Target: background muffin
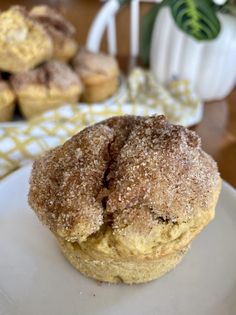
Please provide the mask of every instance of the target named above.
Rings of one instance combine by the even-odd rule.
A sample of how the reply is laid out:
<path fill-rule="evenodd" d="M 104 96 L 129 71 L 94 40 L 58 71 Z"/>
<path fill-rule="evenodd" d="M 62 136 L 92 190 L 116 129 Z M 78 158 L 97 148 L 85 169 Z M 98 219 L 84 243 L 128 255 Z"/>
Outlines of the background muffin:
<path fill-rule="evenodd" d="M 11 81 L 15 91 L 21 111 L 26 118 L 30 118 L 51 108 L 57 107 L 66 103 L 76 103 L 78 100 L 82 90 L 82 86 L 80 80 L 70 67 L 64 63 L 56 60 L 51 60 L 33 70 L 13 75 Z"/>
<path fill-rule="evenodd" d="M 14 111 L 15 107 L 15 95 L 10 87 L 8 83 L 0 79 L 0 122 L 9 121 L 13 118 Z"/>
<path fill-rule="evenodd" d="M 84 86 L 84 91 L 82 96 L 82 100 L 86 102 L 97 102 L 102 101 L 114 94 L 118 87 L 119 79 L 119 70 L 118 65 L 116 59 L 111 56 L 101 53 L 93 53 L 88 51 L 84 49 L 80 49 L 73 61 L 73 66 L 77 74 L 79 75 Z"/>
<path fill-rule="evenodd" d="M 6 11 L 2 12 L 0 15 L 0 69 L 5 71 L 14 73 L 28 70 L 50 58 L 52 54 L 52 41 L 43 27 L 28 15 L 27 11 L 23 7 L 15 6 Z"/>
<path fill-rule="evenodd" d="M 62 146 L 55 149 L 34 163 L 30 184 L 29 202 L 41 221 L 48 226 L 57 238 L 64 254 L 75 267 L 87 276 L 103 281 L 114 282 L 136 283 L 149 281 L 159 277 L 171 269 L 181 260 L 193 238 L 213 219 L 221 185 L 221 181 L 216 164 L 211 157 L 202 151 L 199 137 L 195 133 L 180 126 L 170 125 L 163 116 L 143 117 L 124 116 L 112 118 L 85 129 L 76 135 Z"/>
<path fill-rule="evenodd" d="M 40 23 L 45 29 L 48 33 L 52 40 L 53 44 L 53 58 L 58 59 L 64 61 L 69 61 L 75 54 L 77 50 L 78 46 L 76 41 L 74 38 L 75 33 L 75 29 L 73 25 L 69 22 L 60 14 L 55 10 L 45 5 L 36 6 L 30 11 L 30 15 Z"/>

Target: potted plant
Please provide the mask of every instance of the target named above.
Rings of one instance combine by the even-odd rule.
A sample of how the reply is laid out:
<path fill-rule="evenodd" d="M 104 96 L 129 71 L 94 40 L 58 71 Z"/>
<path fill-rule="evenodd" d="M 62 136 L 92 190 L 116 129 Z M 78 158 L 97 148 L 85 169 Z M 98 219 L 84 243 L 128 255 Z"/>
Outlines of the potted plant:
<path fill-rule="evenodd" d="M 235 84 L 236 79 L 236 5 L 231 1 L 217 0 L 213 1 L 209 0 L 165 0 L 158 3 L 153 4 L 150 10 L 143 19 L 142 23 L 140 53 L 140 57 L 146 64 L 150 62 L 150 66 L 152 71 L 159 82 L 164 83 L 176 77 L 189 79 L 197 92 L 204 100 L 219 99 L 223 98 L 228 94 Z"/>

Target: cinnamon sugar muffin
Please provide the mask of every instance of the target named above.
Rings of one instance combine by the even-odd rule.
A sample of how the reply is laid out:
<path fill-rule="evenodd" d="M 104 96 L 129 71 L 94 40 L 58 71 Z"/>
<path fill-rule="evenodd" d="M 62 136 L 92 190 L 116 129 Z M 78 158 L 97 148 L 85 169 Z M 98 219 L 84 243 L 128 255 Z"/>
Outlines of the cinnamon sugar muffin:
<path fill-rule="evenodd" d="M 0 17 L 0 69 L 9 72 L 15 73 L 28 70 L 50 58 L 52 54 L 52 41 L 42 26 L 29 16 L 25 9 L 19 6 L 13 6 L 7 11 L 1 12 Z"/>
<path fill-rule="evenodd" d="M 76 103 L 82 90 L 82 86 L 78 77 L 68 65 L 59 61 L 51 60 L 33 70 L 13 75 L 11 79 L 12 86 L 14 87 L 20 108 L 23 114 L 27 119 L 37 115 L 49 109 L 57 107 L 66 103 Z"/>
<path fill-rule="evenodd" d="M 61 60 L 66 62 L 70 60 L 75 54 L 77 50 L 78 46 L 76 41 L 74 38 L 75 33 L 75 29 L 73 25 L 66 20 L 60 13 L 46 5 L 39 5 L 41 6 L 36 6 L 30 11 L 30 15 L 40 23 L 45 29 L 47 31 L 53 42 L 53 58 Z"/>
<path fill-rule="evenodd" d="M 0 122 L 9 121 L 12 119 L 15 107 L 15 95 L 7 82 L 0 79 Z"/>
<path fill-rule="evenodd" d="M 221 187 L 221 181 L 215 161 L 201 149 L 201 142 L 196 133 L 183 127 L 169 124 L 163 116 L 142 117 L 124 116 L 111 118 L 85 129 L 70 139 L 63 145 L 49 152 L 34 163 L 30 181 L 29 203 L 41 221 L 49 227 L 56 237 L 64 254 L 72 264 L 76 268 L 85 275 L 101 281 L 114 282 L 137 283 L 149 281 L 158 278 L 178 264 L 186 252 L 193 238 L 214 218 L 215 208 Z"/>
<path fill-rule="evenodd" d="M 77 74 L 79 75 L 84 86 L 84 91 L 82 95 L 82 100 L 86 102 L 99 102 L 104 100 L 114 94 L 118 87 L 119 79 L 119 70 L 117 62 L 114 57 L 101 53 L 93 53 L 88 51 L 84 49 L 80 49 L 73 61 L 73 66 Z"/>

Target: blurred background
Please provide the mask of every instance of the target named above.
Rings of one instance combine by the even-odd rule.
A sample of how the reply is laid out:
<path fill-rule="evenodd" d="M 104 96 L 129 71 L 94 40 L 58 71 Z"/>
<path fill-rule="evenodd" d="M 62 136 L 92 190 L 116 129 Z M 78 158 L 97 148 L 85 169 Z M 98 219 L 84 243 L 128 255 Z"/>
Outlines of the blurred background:
<path fill-rule="evenodd" d="M 45 4 L 56 10 L 75 27 L 76 32 L 72 35 L 80 48 L 85 47 L 95 54 L 103 51 L 117 60 L 120 68 L 119 83 L 116 92 L 105 100 L 88 104 L 83 98 L 77 99 L 79 106 L 69 108 L 71 115 L 65 108 L 64 115 L 72 126 L 70 133 L 65 132 L 64 137 L 56 139 L 58 131 L 53 134 L 47 130 L 47 138 L 42 132 L 38 134 L 29 131 L 29 124 L 34 124 L 38 127 L 49 122 L 45 122 L 46 116 L 27 122 L 18 107 L 21 100 L 16 89 L 16 111 L 7 124 L 5 120 L 0 123 L 0 169 L 4 169 L 2 177 L 23 164 L 25 160 L 31 160 L 47 149 L 63 142 L 75 132 L 74 123 L 83 126 L 114 114 L 155 114 L 165 114 L 172 122 L 182 124 L 194 130 L 201 136 L 204 149 L 217 160 L 222 177 L 236 188 L 236 19 L 236 8 L 235 1 L 216 0 L 212 1 L 180 0 L 162 1 L 112 0 L 108 1 L 90 0 L 57 0 L 45 1 L 39 0 L 9 1 L 1 0 L 0 11 L 8 10 L 12 5 L 24 5 L 28 11 L 35 6 Z M 42 146 L 34 152 L 26 152 L 23 144 L 19 145 L 19 135 L 34 141 L 44 141 Z M 6 139 L 10 142 L 17 137 L 16 152 L 6 149 Z M 16 76 L 9 69 L 3 69 L 3 79 Z M 59 121 L 49 121 L 63 130 L 60 114 Z M 28 71 L 38 69 L 44 65 L 40 63 Z M 73 68 L 72 58 L 66 64 Z M 91 116 L 81 117 L 82 112 Z M 105 114 L 98 117 L 97 112 Z M 65 105 L 63 100 L 58 106 Z"/>
<path fill-rule="evenodd" d="M 49 1 L 31 0 L 18 1 L 12 0 L 2 0 L 0 4 L 0 9 L 4 10 L 8 9 L 11 5 L 21 5 L 25 6 L 29 9 L 36 5 L 46 4 L 52 6 L 61 12 L 74 26 L 75 24 L 77 30 L 76 37 L 78 41 L 81 45 L 86 44 L 86 41 L 89 30 L 92 23 L 97 14 L 104 4 L 104 1 L 96 0 L 53 0 Z M 124 6 L 117 15 L 117 21 L 116 19 L 117 27 L 118 51 L 120 56 L 127 56 L 129 53 L 130 33 L 128 27 L 130 20 L 130 6 Z M 142 3 L 141 8 L 141 15 L 145 14 L 151 6 L 151 3 Z M 105 33 L 101 48 L 103 50 L 107 50 L 107 38 Z"/>

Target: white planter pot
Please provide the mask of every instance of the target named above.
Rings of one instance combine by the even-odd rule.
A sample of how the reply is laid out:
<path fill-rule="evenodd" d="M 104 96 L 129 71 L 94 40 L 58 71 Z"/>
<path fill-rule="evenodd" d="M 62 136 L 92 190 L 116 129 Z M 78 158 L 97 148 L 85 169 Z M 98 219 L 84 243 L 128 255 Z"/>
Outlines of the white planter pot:
<path fill-rule="evenodd" d="M 163 8 L 158 15 L 154 27 L 151 46 L 150 57 L 150 62 L 152 71 L 159 82 L 163 83 L 167 82 L 175 77 L 187 79 L 191 82 L 195 90 L 200 96 L 204 100 L 220 99 L 225 97 L 229 93 L 236 83 L 236 19 L 226 14 L 219 14 L 219 18 L 221 22 L 221 31 L 219 35 L 215 40 L 200 42 L 187 35 L 176 26 L 174 21 L 168 8 Z"/>

